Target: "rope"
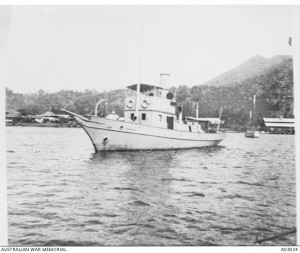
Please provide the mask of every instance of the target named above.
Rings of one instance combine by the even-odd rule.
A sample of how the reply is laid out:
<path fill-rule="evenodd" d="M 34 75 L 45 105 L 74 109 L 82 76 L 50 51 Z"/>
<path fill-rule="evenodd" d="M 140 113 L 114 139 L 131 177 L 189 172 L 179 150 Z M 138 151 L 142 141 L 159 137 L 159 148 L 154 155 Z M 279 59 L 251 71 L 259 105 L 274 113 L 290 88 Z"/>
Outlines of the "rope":
<path fill-rule="evenodd" d="M 258 236 L 256 236 L 256 241 L 253 243 L 257 243 L 260 244 L 265 241 L 268 241 L 277 239 L 283 237 L 287 235 L 292 234 L 297 232 L 297 230 L 298 229 L 294 228 L 292 230 L 279 234 L 276 235 L 268 238 L 258 238 Z"/>

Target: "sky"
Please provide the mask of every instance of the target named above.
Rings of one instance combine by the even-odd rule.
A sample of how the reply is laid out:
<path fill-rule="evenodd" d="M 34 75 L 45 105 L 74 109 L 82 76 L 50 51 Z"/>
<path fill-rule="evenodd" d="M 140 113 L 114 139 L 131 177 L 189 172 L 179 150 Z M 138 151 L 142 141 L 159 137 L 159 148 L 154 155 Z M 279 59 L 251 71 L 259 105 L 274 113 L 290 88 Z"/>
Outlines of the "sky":
<path fill-rule="evenodd" d="M 177 5 L 103 5 L 85 6 L 79 5 L 57 6 L 15 5 L 13 6 L 0 6 L 0 81 L 2 86 L 10 88 L 16 93 L 36 93 L 40 88 L 48 92 L 54 92 L 62 90 L 77 90 L 94 89 L 101 91 L 121 88 L 139 82 L 158 85 L 160 73 L 170 73 L 172 86 L 185 85 L 191 87 L 198 84 L 202 84 L 235 67 L 257 54 L 269 58 L 278 55 L 292 55 L 292 48 L 288 44 L 288 39 L 293 36 L 295 28 L 292 23 L 293 9 L 300 7 L 280 5 Z"/>

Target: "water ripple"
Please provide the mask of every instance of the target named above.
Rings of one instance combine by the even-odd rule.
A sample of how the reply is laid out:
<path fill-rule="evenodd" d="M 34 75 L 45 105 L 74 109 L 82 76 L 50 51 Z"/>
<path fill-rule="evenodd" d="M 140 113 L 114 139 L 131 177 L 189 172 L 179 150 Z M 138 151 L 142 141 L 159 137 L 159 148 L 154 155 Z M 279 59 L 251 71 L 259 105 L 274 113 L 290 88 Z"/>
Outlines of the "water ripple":
<path fill-rule="evenodd" d="M 164 246 L 254 245 L 255 235 L 271 236 L 296 226 L 296 192 L 295 143 L 294 136 L 263 135 L 254 142 L 240 134 L 229 134 L 220 147 L 216 147 L 185 150 L 95 153 L 89 139 L 82 129 L 44 128 L 24 128 L 8 127 L 7 132 L 7 172 L 9 245 L 14 246 Z M 263 245 L 296 245 L 296 234 L 276 240 L 267 242 Z"/>

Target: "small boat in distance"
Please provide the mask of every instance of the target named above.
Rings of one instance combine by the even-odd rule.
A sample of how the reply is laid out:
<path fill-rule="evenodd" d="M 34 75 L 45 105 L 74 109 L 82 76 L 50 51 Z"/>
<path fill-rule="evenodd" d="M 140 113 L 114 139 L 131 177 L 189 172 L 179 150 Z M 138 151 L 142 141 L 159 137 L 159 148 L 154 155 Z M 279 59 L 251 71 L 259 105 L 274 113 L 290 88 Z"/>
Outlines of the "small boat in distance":
<path fill-rule="evenodd" d="M 259 138 L 260 134 L 260 132 L 256 130 L 247 130 L 245 134 L 245 137 L 252 138 Z"/>
<path fill-rule="evenodd" d="M 225 138 L 226 133 L 217 131 L 213 133 L 211 132 L 206 132 L 201 128 L 201 124 L 195 120 L 182 121 L 182 107 L 176 104 L 175 92 L 165 88 L 169 82 L 169 74 L 161 74 L 160 85 L 136 84 L 127 87 L 125 96 L 124 115 L 122 118 L 114 117 L 106 118 L 97 116 L 97 104 L 95 110 L 95 115 L 82 116 L 72 112 L 63 109 L 61 110 L 73 116 L 86 132 L 92 141 L 95 151 L 142 150 L 177 149 L 207 147 L 217 145 Z"/>

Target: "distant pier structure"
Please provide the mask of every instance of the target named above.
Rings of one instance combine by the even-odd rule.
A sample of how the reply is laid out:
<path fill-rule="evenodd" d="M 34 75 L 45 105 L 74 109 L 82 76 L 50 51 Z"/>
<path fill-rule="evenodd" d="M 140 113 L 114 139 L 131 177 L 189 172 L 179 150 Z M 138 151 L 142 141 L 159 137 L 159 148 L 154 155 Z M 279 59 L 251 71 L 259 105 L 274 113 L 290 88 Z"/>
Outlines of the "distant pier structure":
<path fill-rule="evenodd" d="M 293 118 L 263 118 L 264 123 L 265 127 L 264 126 L 264 131 L 271 134 L 295 134 L 295 119 Z"/>

